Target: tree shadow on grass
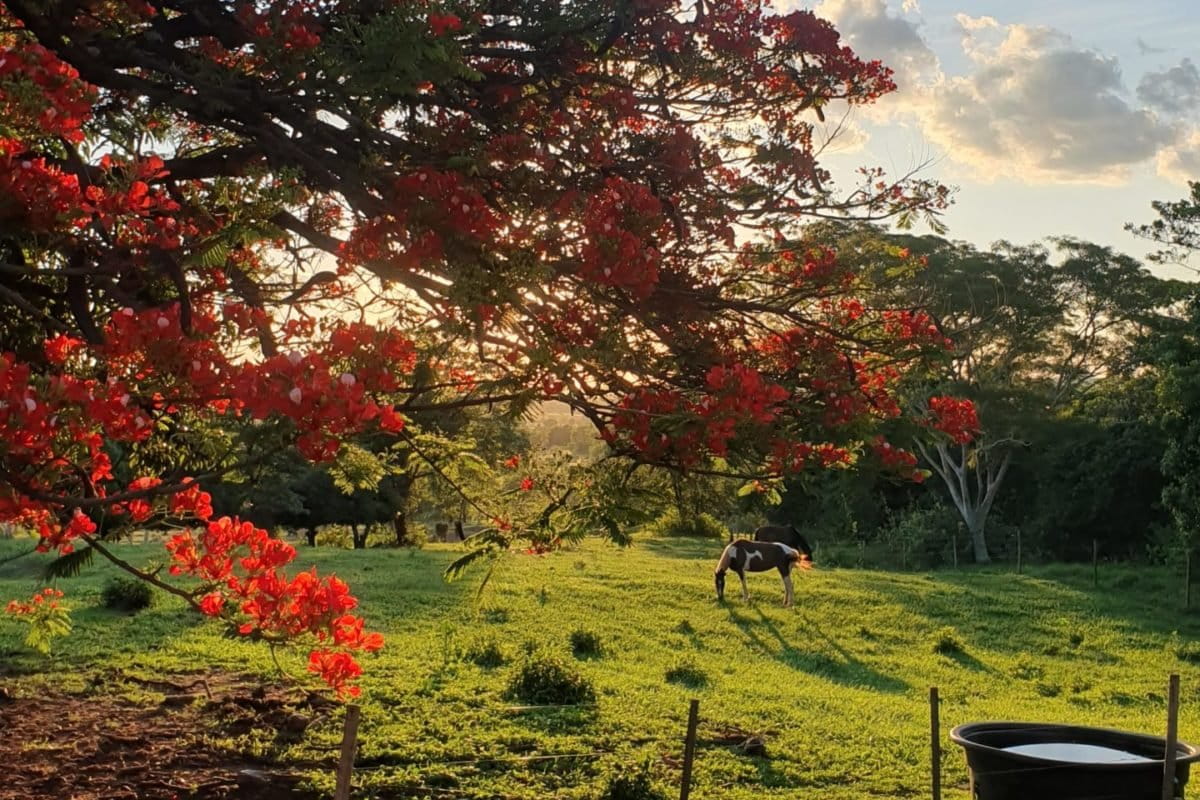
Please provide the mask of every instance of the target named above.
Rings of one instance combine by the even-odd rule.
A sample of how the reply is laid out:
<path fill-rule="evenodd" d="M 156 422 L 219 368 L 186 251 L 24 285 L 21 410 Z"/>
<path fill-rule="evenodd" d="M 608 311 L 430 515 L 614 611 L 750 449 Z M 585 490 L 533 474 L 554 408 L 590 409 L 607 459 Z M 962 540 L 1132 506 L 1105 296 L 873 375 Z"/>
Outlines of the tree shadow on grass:
<path fill-rule="evenodd" d="M 515 722 L 523 727 L 546 734 L 570 735 L 592 727 L 599 717 L 598 709 L 595 704 L 586 705 L 523 709 L 510 712 Z"/>
<path fill-rule="evenodd" d="M 728 543 L 714 538 L 684 537 L 655 537 L 653 538 L 635 538 L 633 547 L 642 548 L 659 557 L 689 560 L 711 560 L 715 563 Z"/>
<path fill-rule="evenodd" d="M 800 648 L 790 642 L 761 610 L 754 608 L 754 617 L 745 616 L 730 608 L 730 619 L 754 646 L 790 668 L 823 678 L 839 685 L 869 688 L 887 693 L 900 693 L 910 688 L 907 682 L 869 667 L 830 637 L 813 621 L 801 613 L 808 640 L 819 643 L 832 653 Z M 765 631 L 774 642 L 765 641 L 758 631 Z"/>

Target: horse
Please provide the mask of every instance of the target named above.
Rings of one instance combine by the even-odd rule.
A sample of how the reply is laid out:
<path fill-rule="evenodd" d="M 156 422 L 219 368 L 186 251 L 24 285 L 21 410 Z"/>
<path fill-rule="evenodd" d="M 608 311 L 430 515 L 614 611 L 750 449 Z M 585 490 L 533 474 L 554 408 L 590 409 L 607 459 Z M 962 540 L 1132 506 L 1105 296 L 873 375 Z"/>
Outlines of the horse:
<path fill-rule="evenodd" d="M 768 525 L 757 528 L 754 532 L 753 537 L 754 541 L 763 542 L 778 542 L 797 550 L 806 555 L 809 561 L 813 560 L 812 550 L 808 542 L 794 525 L 783 526 L 779 525 Z"/>
<path fill-rule="evenodd" d="M 714 577 L 718 601 L 724 601 L 725 575 L 729 568 L 736 572 L 741 581 L 744 601 L 750 601 L 744 574 L 746 571 L 761 572 L 773 569 L 779 569 L 785 590 L 784 607 L 789 607 L 793 600 L 793 589 L 790 573 L 793 567 L 812 569 L 812 562 L 810 556 L 788 545 L 777 542 L 761 542 L 739 539 L 728 545 L 724 550 L 715 569 Z"/>

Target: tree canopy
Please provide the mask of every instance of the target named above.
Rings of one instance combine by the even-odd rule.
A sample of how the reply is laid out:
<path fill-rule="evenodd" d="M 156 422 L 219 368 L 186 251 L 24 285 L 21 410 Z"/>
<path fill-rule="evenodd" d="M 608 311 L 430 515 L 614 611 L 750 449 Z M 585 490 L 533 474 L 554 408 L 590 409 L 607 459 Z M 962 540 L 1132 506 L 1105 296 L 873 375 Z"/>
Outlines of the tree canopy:
<path fill-rule="evenodd" d="M 191 525 L 171 541 L 172 571 L 199 579 L 182 585 L 121 565 L 255 636 L 316 638 L 311 667 L 340 690 L 359 669 L 350 651 L 380 646 L 348 612 L 355 602 L 336 578 L 281 573 L 295 553 L 247 522 L 213 516 L 201 483 L 295 447 L 309 460 L 330 461 L 350 437 L 377 430 L 403 438 L 414 413 L 500 404 L 516 415 L 537 400 L 559 399 L 589 419 L 614 454 L 671 469 L 706 469 L 758 480 L 868 458 L 912 477 L 915 458 L 876 436 L 879 422 L 903 417 L 894 389 L 906 372 L 940 353 L 946 337 L 920 309 L 863 301 L 863 274 L 800 224 L 843 215 L 908 222 L 944 208 L 949 192 L 936 182 L 864 168 L 859 184 L 840 191 L 817 162 L 828 109 L 872 102 L 894 88 L 887 67 L 855 56 L 831 25 L 806 10 L 777 15 L 755 2 L 462 2 L 450 6 L 389 0 L 0 0 L 0 519 L 35 528 L 44 547 L 118 558 L 103 542 L 156 514 Z M 977 422 L 969 404 L 937 397 L 910 420 L 965 442 Z M 920 264 L 908 250 L 885 252 L 901 280 Z M 496 530 L 522 527 L 498 512 Z"/>

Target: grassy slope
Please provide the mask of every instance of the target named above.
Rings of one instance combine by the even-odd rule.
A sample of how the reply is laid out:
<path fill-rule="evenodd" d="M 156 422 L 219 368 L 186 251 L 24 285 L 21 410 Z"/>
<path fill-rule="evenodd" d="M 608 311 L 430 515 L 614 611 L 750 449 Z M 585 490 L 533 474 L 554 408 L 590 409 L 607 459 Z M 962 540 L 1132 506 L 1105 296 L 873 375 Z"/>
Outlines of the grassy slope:
<path fill-rule="evenodd" d="M 301 559 L 346 577 L 360 598 L 371 625 L 389 634 L 386 651 L 367 663 L 360 762 L 365 785 L 440 787 L 435 797 L 593 797 L 614 764 L 634 764 L 646 755 L 678 755 L 689 696 L 701 698 L 701 740 L 725 723 L 770 732 L 768 760 L 747 759 L 713 744 L 698 755 L 694 797 L 901 797 L 927 794 L 928 685 L 941 687 L 943 727 L 989 717 L 1052 720 L 1156 731 L 1163 727 L 1165 674 L 1175 669 L 1183 675 L 1182 739 L 1200 741 L 1200 671 L 1176 656 L 1177 645 L 1200 634 L 1200 618 L 1181 614 L 1166 573 L 1122 567 L 1105 568 L 1100 591 L 1092 591 L 1090 568 L 1051 567 L 1023 576 L 997 572 L 898 574 L 838 569 L 798 576 L 796 609 L 779 608 L 780 584 L 773 575 L 750 575 L 751 605 L 737 599 L 719 607 L 711 595 L 711 567 L 719 545 L 685 540 L 649 540 L 625 552 L 597 544 L 547 557 L 507 557 L 476 606 L 477 575 L 447 586 L 439 573 L 458 551 L 445 545 L 418 552 L 301 551 Z M 225 639 L 169 599 L 131 619 L 94 608 L 107 567 L 62 584 L 73 605 L 77 629 L 49 662 L 22 653 L 19 625 L 0 616 L 0 662 L 61 677 L 79 665 L 157 672 L 214 665 L 269 673 L 272 664 L 264 648 Z M 568 635 L 579 627 L 600 633 L 608 655 L 578 663 L 600 694 L 596 709 L 521 711 L 501 695 L 512 666 L 483 670 L 460 655 L 474 643 L 494 638 L 514 661 L 528 642 L 568 655 Z M 26 596 L 34 587 L 32 558 L 0 566 L 0 598 Z M 429 765 L 434 762 L 612 750 L 601 758 L 542 762 Z M 317 729 L 287 757 L 327 757 L 340 732 L 333 721 Z M 667 683 L 663 673 L 688 660 L 707 675 L 707 685 L 696 688 Z M 932 651 L 943 627 L 952 626 L 965 651 L 947 656 Z M 945 762 L 950 786 L 966 779 L 961 752 L 951 747 Z M 133 560 L 147 560 L 159 552 L 152 545 L 123 548 Z M 247 738 L 238 747 L 267 748 L 268 743 Z M 19 545 L 0 541 L 0 559 Z M 299 673 L 298 653 L 283 662 Z M 678 776 L 660 763 L 660 775 Z"/>

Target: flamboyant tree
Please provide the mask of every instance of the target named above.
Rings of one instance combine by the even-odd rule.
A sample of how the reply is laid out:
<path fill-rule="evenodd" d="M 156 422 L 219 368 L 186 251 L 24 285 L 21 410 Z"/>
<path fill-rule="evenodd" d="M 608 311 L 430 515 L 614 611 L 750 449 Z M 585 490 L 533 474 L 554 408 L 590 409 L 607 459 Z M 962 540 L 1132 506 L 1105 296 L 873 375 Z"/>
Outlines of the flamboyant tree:
<path fill-rule="evenodd" d="M 350 611 L 355 601 L 336 578 L 283 575 L 292 549 L 237 518 L 214 520 L 201 484 L 293 445 L 313 461 L 334 458 L 344 438 L 377 428 L 403 436 L 406 414 L 445 408 L 561 400 L 590 419 L 615 454 L 677 470 L 709 469 L 760 480 L 869 457 L 912 475 L 913 456 L 875 437 L 875 423 L 901 415 L 892 390 L 905 371 L 942 347 L 943 336 L 921 313 L 859 300 L 860 277 L 832 248 L 799 234 L 799 223 L 822 217 L 913 218 L 945 206 L 944 187 L 864 168 L 859 184 L 839 192 L 815 160 L 826 110 L 872 102 L 894 88 L 887 68 L 852 53 L 829 24 L 806 11 L 776 13 L 753 1 L 602 0 L 598 2 L 335 0 L 0 0 L 0 519 L 36 529 L 43 547 L 80 560 L 94 553 L 267 640 L 316 637 L 311 668 L 340 689 L 360 670 L 351 653 L 380 646 Z M 169 543 L 173 572 L 195 578 L 182 584 L 124 563 L 105 542 L 155 515 L 189 525 Z M 939 416 L 919 421 L 962 439 L 962 413 Z M 524 523 L 497 513 L 496 530 L 517 536 Z"/>

